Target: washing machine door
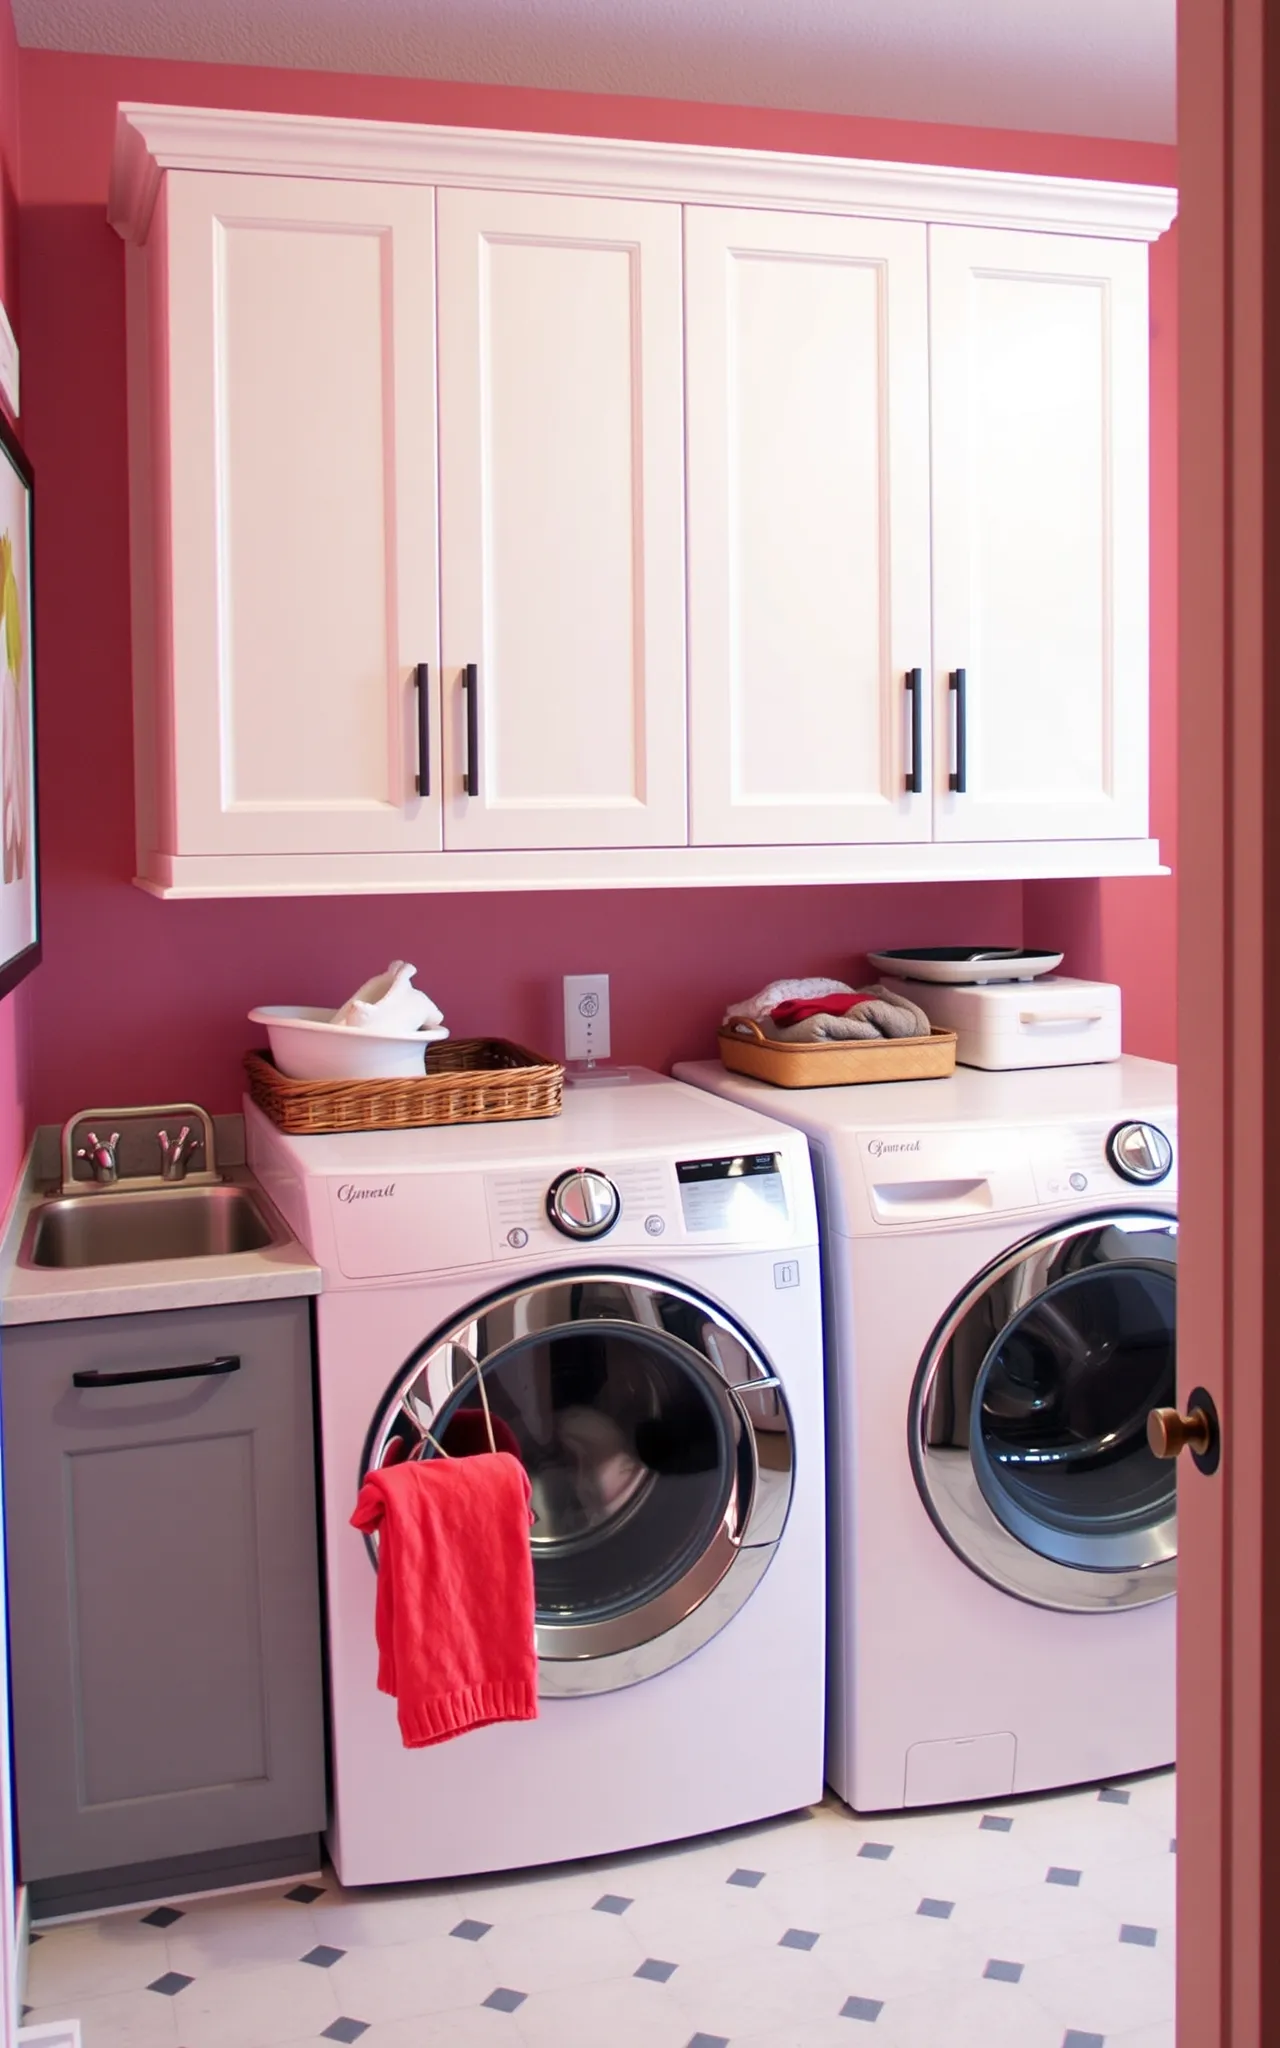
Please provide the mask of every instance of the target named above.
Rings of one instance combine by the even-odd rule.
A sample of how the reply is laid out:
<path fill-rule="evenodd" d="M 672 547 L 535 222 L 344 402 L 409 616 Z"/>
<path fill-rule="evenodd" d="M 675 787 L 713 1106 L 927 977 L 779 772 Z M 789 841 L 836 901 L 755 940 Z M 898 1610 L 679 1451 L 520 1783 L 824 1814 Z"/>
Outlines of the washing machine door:
<path fill-rule="evenodd" d="M 389 1462 L 486 1450 L 490 1441 L 520 1457 L 530 1479 L 539 1685 L 543 1696 L 597 1693 L 639 1682 L 682 1660 L 726 1626 L 764 1576 L 786 1520 L 792 1489 L 792 1434 L 783 1388 L 763 1355 L 723 1310 L 688 1289 L 612 1268 L 554 1274 L 487 1299 L 419 1347 L 393 1382 L 372 1424 L 359 1474 Z"/>
<path fill-rule="evenodd" d="M 910 1449 L 917 1485 L 939 1531 L 969 1566 L 1002 1590 L 1038 1605 L 1074 1612 L 1125 1609 L 1168 1597 L 1176 1586 L 1176 1500 L 1174 1464 L 1154 1458 L 1145 1434 L 1150 1409 L 1175 1403 L 1176 1220 L 1168 1214 L 1134 1210 L 1084 1218 L 1024 1241 L 978 1274 L 937 1328 L 917 1372 L 911 1408 Z"/>

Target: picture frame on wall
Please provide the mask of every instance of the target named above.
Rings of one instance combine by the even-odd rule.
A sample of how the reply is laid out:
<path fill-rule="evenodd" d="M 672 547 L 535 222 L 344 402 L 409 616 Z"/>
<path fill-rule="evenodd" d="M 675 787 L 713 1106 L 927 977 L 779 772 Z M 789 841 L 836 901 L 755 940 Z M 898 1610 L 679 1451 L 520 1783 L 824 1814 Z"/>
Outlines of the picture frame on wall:
<path fill-rule="evenodd" d="M 37 824 L 33 625 L 33 474 L 9 421 L 0 413 L 0 998 L 6 995 L 41 962 L 41 930 Z"/>

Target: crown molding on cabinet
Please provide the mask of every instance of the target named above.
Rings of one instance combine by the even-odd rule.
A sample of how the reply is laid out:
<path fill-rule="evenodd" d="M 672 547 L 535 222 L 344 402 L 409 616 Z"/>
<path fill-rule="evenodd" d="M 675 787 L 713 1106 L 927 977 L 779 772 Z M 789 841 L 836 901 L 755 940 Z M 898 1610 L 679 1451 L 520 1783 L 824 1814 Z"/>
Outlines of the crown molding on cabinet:
<path fill-rule="evenodd" d="M 119 106 L 108 215 L 125 241 L 145 242 L 163 172 L 189 170 L 520 189 L 811 212 L 854 213 L 968 226 L 1008 227 L 1149 243 L 1165 233 L 1177 213 L 1177 192 L 1163 187 L 738 149 L 281 114 L 124 103 Z"/>
<path fill-rule="evenodd" d="M 1049 842 L 922 843 L 886 845 L 527 850 L 514 859 L 509 851 L 472 851 L 423 854 L 261 855 L 252 857 L 151 854 L 135 885 L 161 898 L 335 895 L 367 893 L 506 893 L 544 890 L 746 886 L 1084 878 L 1107 876 L 1168 876 L 1155 839 Z"/>

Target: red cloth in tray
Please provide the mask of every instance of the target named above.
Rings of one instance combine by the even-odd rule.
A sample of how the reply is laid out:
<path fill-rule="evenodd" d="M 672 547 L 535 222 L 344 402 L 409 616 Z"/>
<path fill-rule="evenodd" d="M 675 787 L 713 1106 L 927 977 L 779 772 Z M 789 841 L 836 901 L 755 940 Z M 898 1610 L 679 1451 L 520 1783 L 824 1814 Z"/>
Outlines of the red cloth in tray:
<path fill-rule="evenodd" d="M 784 1001 L 770 1012 L 771 1021 L 784 1027 L 796 1024 L 818 1015 L 843 1016 L 856 1006 L 877 999 L 871 994 L 836 994 L 814 998 L 795 998 Z"/>
<path fill-rule="evenodd" d="M 416 1461 L 387 1467 L 367 1475 L 351 1520 L 357 1530 L 380 1535 L 375 1619 L 379 1689 L 396 1697 L 401 1736 L 407 1748 L 430 1745 L 493 1722 L 527 1720 L 537 1717 L 537 1678 L 528 1476 L 516 1457 L 503 1453 Z"/>

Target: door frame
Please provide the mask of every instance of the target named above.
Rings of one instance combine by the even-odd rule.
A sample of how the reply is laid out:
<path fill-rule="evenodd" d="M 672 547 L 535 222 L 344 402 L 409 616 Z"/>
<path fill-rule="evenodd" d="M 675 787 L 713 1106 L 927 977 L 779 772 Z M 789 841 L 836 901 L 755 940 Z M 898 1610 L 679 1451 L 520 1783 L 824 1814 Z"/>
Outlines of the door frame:
<path fill-rule="evenodd" d="M 1280 1562 L 1280 1488 L 1267 1482 L 1267 1445 L 1280 1395 L 1278 1374 L 1267 1371 L 1270 1328 L 1280 1307 L 1280 1264 L 1269 1252 L 1280 1225 L 1276 1094 L 1267 1057 L 1265 1015 L 1280 996 L 1280 805 L 1266 803 L 1280 763 L 1273 614 L 1267 587 L 1280 588 L 1280 440 L 1266 413 L 1268 356 L 1280 356 L 1275 204 L 1280 185 L 1280 39 L 1267 32 L 1267 0 L 1181 0 L 1179 25 L 1180 271 L 1180 713 L 1179 1004 L 1183 1223 L 1179 1305 L 1182 1396 L 1197 1382 L 1213 1395 L 1224 1425 L 1224 1455 L 1216 1478 L 1180 1471 L 1178 2037 L 1181 2048 L 1250 2048 L 1280 2038 L 1280 1946 L 1265 1937 L 1268 1910 L 1280 1897 L 1280 1762 L 1266 1732 L 1280 1720 L 1280 1608 L 1273 1588 Z"/>

